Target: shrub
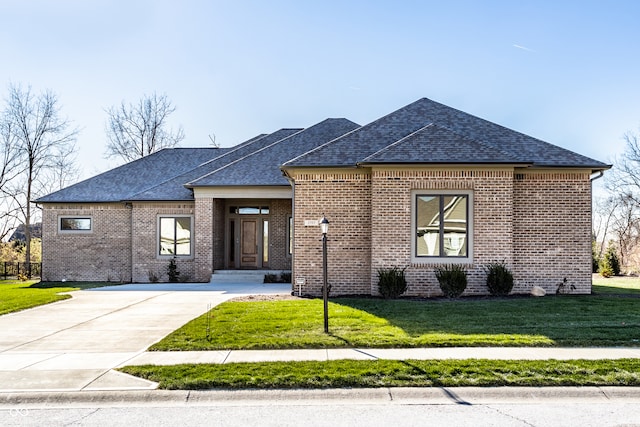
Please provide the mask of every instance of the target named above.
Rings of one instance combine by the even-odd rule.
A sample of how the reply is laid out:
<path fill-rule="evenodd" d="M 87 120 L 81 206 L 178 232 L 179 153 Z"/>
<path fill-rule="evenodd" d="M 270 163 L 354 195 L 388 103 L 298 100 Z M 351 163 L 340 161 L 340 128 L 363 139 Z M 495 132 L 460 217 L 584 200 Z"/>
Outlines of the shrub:
<path fill-rule="evenodd" d="M 150 270 L 148 272 L 148 278 L 151 283 L 156 283 L 160 280 L 159 279 L 158 275 L 154 272 Z"/>
<path fill-rule="evenodd" d="M 264 278 L 263 283 L 276 283 L 278 282 L 278 278 L 277 274 L 267 273 L 269 274 L 265 274 Z"/>
<path fill-rule="evenodd" d="M 600 262 L 599 270 L 601 275 L 604 277 L 616 276 L 620 274 L 620 264 L 614 244 L 610 242 Z"/>
<path fill-rule="evenodd" d="M 511 291 L 513 287 L 513 276 L 509 268 L 504 265 L 504 262 L 495 262 L 486 265 L 484 268 L 487 273 L 486 283 L 490 294 L 495 296 L 508 295 Z"/>
<path fill-rule="evenodd" d="M 463 293 L 467 285 L 467 273 L 465 267 L 462 265 L 455 264 L 451 265 L 446 265 L 442 267 L 436 267 L 434 271 L 440 287 L 444 295 L 449 298 L 457 298 Z"/>
<path fill-rule="evenodd" d="M 168 267 L 167 265 L 167 273 L 169 278 L 169 282 L 175 283 L 180 281 L 179 280 L 180 273 L 177 269 L 176 259 L 175 257 L 170 260 Z"/>
<path fill-rule="evenodd" d="M 395 266 L 391 268 L 381 268 L 377 270 L 378 276 L 378 289 L 380 294 L 385 298 L 397 298 L 407 290 L 407 284 L 405 274 L 406 267 L 402 269 Z"/>

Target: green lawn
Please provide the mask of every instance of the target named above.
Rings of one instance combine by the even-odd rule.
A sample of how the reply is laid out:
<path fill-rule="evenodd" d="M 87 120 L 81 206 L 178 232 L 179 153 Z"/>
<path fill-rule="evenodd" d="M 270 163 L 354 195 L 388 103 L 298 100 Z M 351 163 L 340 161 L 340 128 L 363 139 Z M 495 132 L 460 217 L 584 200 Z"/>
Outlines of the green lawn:
<path fill-rule="evenodd" d="M 333 298 L 329 305 L 329 335 L 323 334 L 323 320 L 322 301 L 318 299 L 250 302 L 228 302 L 216 307 L 210 312 L 188 323 L 153 346 L 151 350 L 167 351 L 178 350 L 261 349 L 362 347 L 435 347 L 458 346 L 640 346 L 640 298 L 634 295 L 604 295 L 525 297 L 447 300 L 439 299 L 421 301 L 409 300 L 383 300 L 372 298 Z"/>
<path fill-rule="evenodd" d="M 625 294 L 627 295 L 632 294 L 640 295 L 640 277 L 621 276 L 606 278 L 594 273 L 593 278 L 593 283 L 592 292 L 595 294 Z"/>
<path fill-rule="evenodd" d="M 282 362 L 225 364 L 221 365 L 197 364 L 166 366 L 130 366 L 118 370 L 157 382 L 162 389 L 201 389 L 222 388 L 226 389 L 251 388 L 269 389 L 298 388 L 388 387 L 524 386 L 640 386 L 640 359 L 604 360 L 542 361 L 469 359 L 465 360 L 418 360 L 396 361 L 387 360 L 369 361 L 342 360 L 322 362 Z"/>
<path fill-rule="evenodd" d="M 72 297 L 70 295 L 61 293 L 77 290 L 105 286 L 109 284 L 101 282 L 48 282 L 8 280 L 0 280 L 0 315 L 22 310 L 45 304 L 51 303 Z"/>

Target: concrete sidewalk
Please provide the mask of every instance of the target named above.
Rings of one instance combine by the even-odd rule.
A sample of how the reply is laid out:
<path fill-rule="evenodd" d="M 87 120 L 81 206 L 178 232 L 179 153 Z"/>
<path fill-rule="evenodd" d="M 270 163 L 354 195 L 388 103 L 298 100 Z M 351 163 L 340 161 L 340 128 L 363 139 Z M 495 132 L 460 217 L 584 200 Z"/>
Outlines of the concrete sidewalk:
<path fill-rule="evenodd" d="M 640 358 L 640 348 L 560 348 L 500 347 L 451 347 L 447 348 L 373 349 L 368 348 L 352 349 L 304 349 L 282 350 L 240 350 L 165 352 L 145 352 L 127 361 L 125 365 L 171 365 L 189 363 L 223 364 L 230 363 L 285 361 L 326 361 L 346 359 L 355 360 L 411 360 L 473 359 L 510 360 L 567 360 L 584 359 L 588 360 L 634 358 Z"/>

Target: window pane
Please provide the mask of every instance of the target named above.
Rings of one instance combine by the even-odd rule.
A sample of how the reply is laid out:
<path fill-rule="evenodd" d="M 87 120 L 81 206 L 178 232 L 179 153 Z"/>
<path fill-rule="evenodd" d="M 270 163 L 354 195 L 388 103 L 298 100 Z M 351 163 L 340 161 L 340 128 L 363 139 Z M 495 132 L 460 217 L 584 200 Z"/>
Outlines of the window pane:
<path fill-rule="evenodd" d="M 61 222 L 60 229 L 69 231 L 73 230 L 74 231 L 80 230 L 85 231 L 91 231 L 91 218 L 61 218 Z"/>
<path fill-rule="evenodd" d="M 444 216 L 444 225 L 443 230 L 444 236 L 443 240 L 444 244 L 444 254 L 447 256 L 466 256 L 467 252 L 467 196 L 443 196 L 444 202 L 443 208 Z"/>
<path fill-rule="evenodd" d="M 439 238 L 440 228 L 440 196 L 418 196 L 416 206 L 416 256 L 440 256 L 440 242 Z"/>
<path fill-rule="evenodd" d="M 456 257 L 468 257 L 468 195 L 418 195 L 416 199 L 416 240 L 415 244 L 416 252 L 415 256 Z"/>
<path fill-rule="evenodd" d="M 160 218 L 160 255 L 175 255 L 175 218 Z"/>
<path fill-rule="evenodd" d="M 266 219 L 263 222 L 263 264 L 267 264 L 269 260 L 269 223 Z"/>
<path fill-rule="evenodd" d="M 187 218 L 176 218 L 176 255 L 190 255 L 191 243 L 190 233 L 191 227 L 191 218 L 185 217 Z"/>
<path fill-rule="evenodd" d="M 258 207 L 251 207 L 245 206 L 247 207 L 239 207 L 237 211 L 238 214 L 256 214 L 254 215 L 260 214 L 260 208 Z"/>

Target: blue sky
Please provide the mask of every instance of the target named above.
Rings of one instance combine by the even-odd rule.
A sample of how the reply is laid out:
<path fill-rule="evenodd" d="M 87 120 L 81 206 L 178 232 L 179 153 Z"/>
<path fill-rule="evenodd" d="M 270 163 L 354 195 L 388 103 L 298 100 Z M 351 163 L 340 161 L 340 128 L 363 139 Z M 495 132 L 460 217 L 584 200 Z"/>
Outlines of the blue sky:
<path fill-rule="evenodd" d="M 271 1 L 0 0 L 0 94 L 6 97 L 8 82 L 30 84 L 34 90 L 51 89 L 59 95 L 63 113 L 81 129 L 77 144 L 84 178 L 119 164 L 104 160 L 106 108 L 124 101 L 137 101 L 144 93 L 165 93 L 177 107 L 170 124 L 184 126 L 186 137 L 183 146 L 208 146 L 208 134 L 215 134 L 218 144 L 229 146 L 282 127 L 308 127 L 328 117 L 345 117 L 363 125 L 423 96 L 602 161 L 610 161 L 624 149 L 623 135 L 640 127 L 640 25 L 640 1 L 454 1 Z"/>

